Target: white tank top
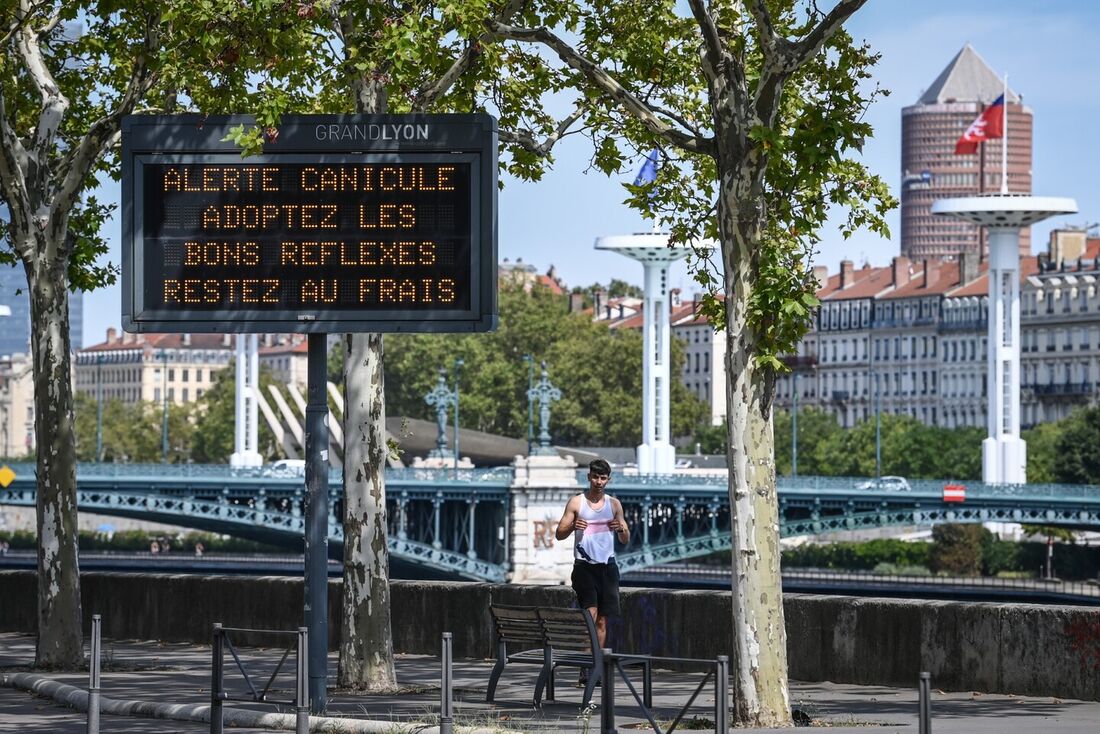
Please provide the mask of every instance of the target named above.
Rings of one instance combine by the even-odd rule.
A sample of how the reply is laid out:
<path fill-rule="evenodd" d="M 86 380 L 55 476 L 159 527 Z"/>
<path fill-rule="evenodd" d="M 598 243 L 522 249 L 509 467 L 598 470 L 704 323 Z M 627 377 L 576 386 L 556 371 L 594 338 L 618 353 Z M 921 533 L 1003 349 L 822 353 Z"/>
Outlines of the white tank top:
<path fill-rule="evenodd" d="M 577 529 L 575 532 L 574 559 L 590 563 L 607 563 L 614 558 L 614 546 L 615 534 L 608 526 L 613 517 L 613 513 L 611 497 L 604 495 L 602 507 L 595 509 L 590 505 L 586 497 L 582 494 L 578 515 L 588 523 L 587 529 Z"/>

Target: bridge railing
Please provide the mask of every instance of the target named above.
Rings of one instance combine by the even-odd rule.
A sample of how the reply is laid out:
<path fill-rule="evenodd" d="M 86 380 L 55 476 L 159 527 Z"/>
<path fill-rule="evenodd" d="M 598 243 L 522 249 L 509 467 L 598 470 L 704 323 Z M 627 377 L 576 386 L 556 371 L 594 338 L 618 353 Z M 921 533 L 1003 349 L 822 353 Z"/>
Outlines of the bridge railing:
<path fill-rule="evenodd" d="M 779 476 L 776 483 L 781 494 L 866 492 L 868 497 L 901 498 L 908 495 L 942 498 L 944 484 L 965 485 L 967 500 L 984 498 L 1047 501 L 1093 499 L 1100 497 L 1100 485 L 1042 484 L 1007 485 L 955 479 L 911 479 L 893 483 L 868 477 Z M 223 464 L 138 464 L 81 462 L 77 470 L 78 479 L 148 480 L 155 485 L 190 479 L 203 483 L 224 482 L 246 484 L 259 481 L 274 488 L 292 489 L 302 484 L 304 477 L 273 473 L 270 467 L 233 467 Z M 461 491 L 465 487 L 476 487 L 480 490 L 502 491 L 512 484 L 514 472 L 511 466 L 466 469 L 390 468 L 386 470 L 386 479 L 394 488 L 431 486 L 442 490 Z M 728 477 L 724 472 L 689 470 L 666 475 L 644 475 L 622 472 L 615 473 L 610 492 L 626 494 L 687 492 L 710 493 L 727 489 Z M 20 483 L 34 482 L 35 463 L 17 462 L 9 464 Z M 329 478 L 335 493 L 342 484 L 342 470 L 331 468 Z M 576 471 L 579 488 L 587 487 L 587 468 Z"/>
<path fill-rule="evenodd" d="M 270 466 L 258 467 L 234 467 L 227 464 L 80 462 L 78 466 L 78 477 L 97 478 L 133 478 L 156 477 L 169 479 L 176 478 L 227 478 L 242 479 L 259 478 L 282 481 L 290 483 L 301 482 L 304 477 L 300 474 L 274 471 Z M 510 484 L 513 476 L 512 466 L 482 468 L 436 469 L 414 467 L 398 468 L 387 468 L 385 472 L 387 480 L 401 481 Z M 8 464 L 18 477 L 33 477 L 37 466 L 31 462 L 16 462 Z M 342 469 L 330 467 L 329 482 L 342 482 Z"/>

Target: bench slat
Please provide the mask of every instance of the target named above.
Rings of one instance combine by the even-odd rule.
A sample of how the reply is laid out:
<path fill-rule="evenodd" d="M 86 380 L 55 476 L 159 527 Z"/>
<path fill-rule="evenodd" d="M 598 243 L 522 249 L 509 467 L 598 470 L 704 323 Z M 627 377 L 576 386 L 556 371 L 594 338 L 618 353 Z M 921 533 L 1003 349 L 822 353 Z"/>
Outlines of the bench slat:
<path fill-rule="evenodd" d="M 490 605 L 490 611 L 498 637 L 502 642 L 524 642 L 542 645 L 544 637 L 538 615 L 538 608 L 501 605 Z"/>

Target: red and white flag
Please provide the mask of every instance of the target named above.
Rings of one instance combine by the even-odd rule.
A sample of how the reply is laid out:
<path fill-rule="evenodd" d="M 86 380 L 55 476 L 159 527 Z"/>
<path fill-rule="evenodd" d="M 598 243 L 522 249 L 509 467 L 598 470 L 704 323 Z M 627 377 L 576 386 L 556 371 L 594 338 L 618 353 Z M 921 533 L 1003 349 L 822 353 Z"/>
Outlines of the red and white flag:
<path fill-rule="evenodd" d="M 990 139 L 1001 138 L 1004 134 L 1004 119 L 1006 107 L 1003 93 L 990 106 L 986 108 L 957 141 L 955 150 L 955 154 L 973 154 L 977 152 L 979 143 Z"/>
<path fill-rule="evenodd" d="M 943 486 L 943 502 L 965 502 L 965 493 L 966 489 L 964 485 L 953 485 L 949 484 Z"/>

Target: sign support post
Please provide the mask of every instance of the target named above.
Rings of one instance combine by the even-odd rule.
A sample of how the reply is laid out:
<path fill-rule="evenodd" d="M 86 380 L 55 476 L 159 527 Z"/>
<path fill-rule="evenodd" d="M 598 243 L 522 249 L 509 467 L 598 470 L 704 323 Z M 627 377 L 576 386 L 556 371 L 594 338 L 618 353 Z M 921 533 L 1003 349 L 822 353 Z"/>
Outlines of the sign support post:
<path fill-rule="evenodd" d="M 309 639 L 308 668 L 310 709 L 313 714 L 324 714 L 326 703 L 328 636 L 328 514 L 329 493 L 327 406 L 325 393 L 327 374 L 327 334 L 310 333 L 308 337 L 307 392 L 305 439 L 306 459 L 306 487 L 304 555 L 305 616 Z"/>

